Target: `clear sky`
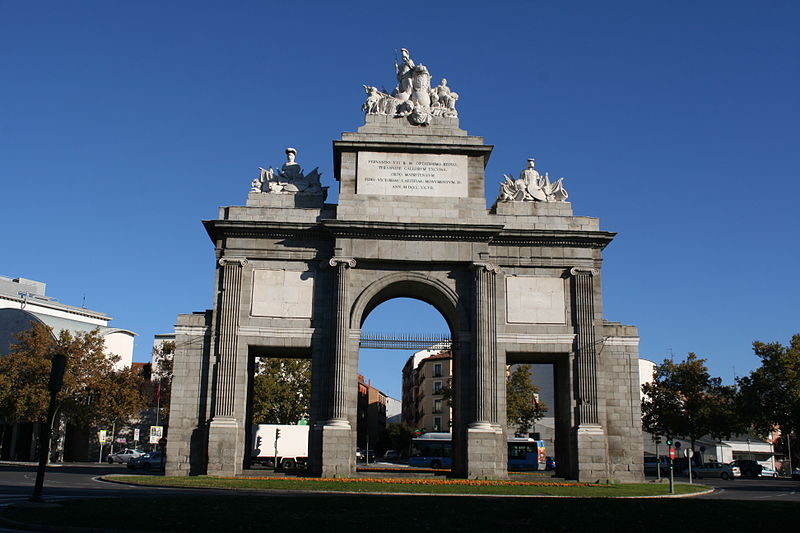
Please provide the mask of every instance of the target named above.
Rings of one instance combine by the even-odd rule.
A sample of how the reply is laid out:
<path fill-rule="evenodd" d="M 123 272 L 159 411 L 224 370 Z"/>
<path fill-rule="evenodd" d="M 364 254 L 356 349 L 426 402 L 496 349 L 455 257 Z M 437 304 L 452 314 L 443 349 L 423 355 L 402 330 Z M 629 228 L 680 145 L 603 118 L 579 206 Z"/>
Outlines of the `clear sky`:
<path fill-rule="evenodd" d="M 728 382 L 758 365 L 750 346 L 753 340 L 786 342 L 800 330 L 798 218 L 800 151 L 800 3 L 795 1 L 560 1 L 426 3 L 183 1 L 0 1 L 0 179 L 1 275 L 45 281 L 50 295 L 64 303 L 85 306 L 114 316 L 112 324 L 138 332 L 135 360 L 148 360 L 153 334 L 171 331 L 176 315 L 212 307 L 214 251 L 200 221 L 216 218 L 218 206 L 243 204 L 258 166 L 280 165 L 286 145 L 299 149 L 298 160 L 307 170 L 319 166 L 335 202 L 331 141 L 362 124 L 363 84 L 394 86 L 393 51 L 403 47 L 459 93 L 460 126 L 495 146 L 486 171 L 487 201 L 493 201 L 503 173 L 518 173 L 528 157 L 536 157 L 538 168 L 564 180 L 576 215 L 600 217 L 602 229 L 620 233 L 604 253 L 603 286 L 606 319 L 639 325 L 642 357 L 658 360 L 692 351 L 708 358 L 711 371 Z M 403 326 L 408 314 L 389 305 L 378 309 L 372 330 L 395 331 L 437 324 L 438 317 Z M 394 377 L 407 355 L 394 355 Z"/>

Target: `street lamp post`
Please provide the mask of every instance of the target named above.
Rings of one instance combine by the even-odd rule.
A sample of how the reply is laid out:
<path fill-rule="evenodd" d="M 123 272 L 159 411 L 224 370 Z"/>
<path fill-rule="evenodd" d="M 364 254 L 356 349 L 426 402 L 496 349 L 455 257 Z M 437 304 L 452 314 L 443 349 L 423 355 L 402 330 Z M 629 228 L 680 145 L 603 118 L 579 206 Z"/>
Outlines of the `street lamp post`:
<path fill-rule="evenodd" d="M 42 494 L 44 476 L 50 450 L 50 444 L 56 406 L 56 395 L 61 390 L 66 363 L 66 355 L 58 353 L 53 355 L 49 384 L 50 398 L 47 415 L 47 419 L 40 429 L 39 448 L 39 461 L 34 489 L 33 493 L 29 501 L 43 503 Z"/>

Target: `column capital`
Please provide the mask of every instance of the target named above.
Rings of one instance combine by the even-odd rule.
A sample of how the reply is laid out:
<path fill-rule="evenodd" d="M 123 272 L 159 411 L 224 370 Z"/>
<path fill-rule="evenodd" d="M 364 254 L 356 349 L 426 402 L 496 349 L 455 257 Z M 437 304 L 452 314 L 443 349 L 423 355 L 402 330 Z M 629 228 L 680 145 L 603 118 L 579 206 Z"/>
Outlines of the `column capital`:
<path fill-rule="evenodd" d="M 238 257 L 222 256 L 218 261 L 219 266 L 225 266 L 229 264 L 238 264 L 241 268 L 248 264 L 248 259 L 244 257 Z"/>
<path fill-rule="evenodd" d="M 489 262 L 474 262 L 471 266 L 473 269 L 479 272 L 484 271 L 496 274 L 502 272 L 501 268 L 497 265 Z"/>
<path fill-rule="evenodd" d="M 327 262 L 331 267 L 335 267 L 340 264 L 344 264 L 345 267 L 350 268 L 355 268 L 357 263 L 355 259 L 350 257 L 344 257 L 338 256 L 340 257 L 333 257 Z"/>
<path fill-rule="evenodd" d="M 574 267 L 570 269 L 570 273 L 572 276 L 576 276 L 580 274 L 588 274 L 595 277 L 598 273 L 597 269 L 593 268 L 579 267 Z"/>

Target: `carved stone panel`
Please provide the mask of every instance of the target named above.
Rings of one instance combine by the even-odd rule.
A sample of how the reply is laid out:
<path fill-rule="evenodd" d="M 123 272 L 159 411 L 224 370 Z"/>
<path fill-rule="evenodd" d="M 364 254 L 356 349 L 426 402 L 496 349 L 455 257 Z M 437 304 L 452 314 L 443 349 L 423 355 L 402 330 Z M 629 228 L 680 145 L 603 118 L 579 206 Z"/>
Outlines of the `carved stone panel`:
<path fill-rule="evenodd" d="M 566 309 L 564 279 L 558 278 L 527 276 L 508 276 L 506 280 L 506 302 L 507 322 L 512 323 L 537 324 L 566 324 Z"/>
<path fill-rule="evenodd" d="M 467 168 L 467 155 L 390 153 L 380 152 L 359 152 L 358 157 L 356 183 L 356 194 L 366 194 L 402 196 L 468 197 Z"/>
<path fill-rule="evenodd" d="M 255 269 L 253 273 L 251 316 L 293 318 L 311 318 L 313 296 L 314 278 L 312 272 L 281 270 Z"/>

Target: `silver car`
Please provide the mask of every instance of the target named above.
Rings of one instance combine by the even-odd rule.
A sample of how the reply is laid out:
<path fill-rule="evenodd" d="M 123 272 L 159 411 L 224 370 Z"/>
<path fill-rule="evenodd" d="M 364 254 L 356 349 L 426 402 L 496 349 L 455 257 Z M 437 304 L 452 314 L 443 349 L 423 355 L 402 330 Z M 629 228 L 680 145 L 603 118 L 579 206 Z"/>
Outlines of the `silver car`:
<path fill-rule="evenodd" d="M 699 467 L 692 464 L 692 474 L 694 477 L 699 479 L 705 477 L 719 477 L 724 480 L 733 479 L 736 477 L 741 477 L 741 472 L 738 466 L 711 461 Z M 683 471 L 683 475 L 688 475 L 688 468 Z"/>
<path fill-rule="evenodd" d="M 109 464 L 118 463 L 122 463 L 126 464 L 130 462 L 131 459 L 138 457 L 144 454 L 145 452 L 139 450 L 133 449 L 125 449 L 120 452 L 109 454 L 106 459 Z"/>

